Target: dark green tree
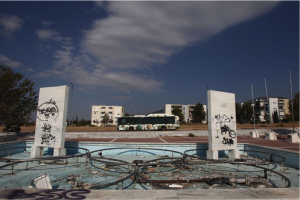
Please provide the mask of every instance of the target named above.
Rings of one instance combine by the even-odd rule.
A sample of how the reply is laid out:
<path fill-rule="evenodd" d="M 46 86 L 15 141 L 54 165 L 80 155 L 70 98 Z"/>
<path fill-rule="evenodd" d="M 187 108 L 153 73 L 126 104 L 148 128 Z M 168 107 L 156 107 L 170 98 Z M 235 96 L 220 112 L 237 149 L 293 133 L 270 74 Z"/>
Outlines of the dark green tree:
<path fill-rule="evenodd" d="M 80 121 L 79 119 L 78 126 L 83 126 L 90 125 L 90 123 L 89 125 L 85 119 L 81 119 Z"/>
<path fill-rule="evenodd" d="M 131 115 L 128 113 L 126 113 L 125 116 L 128 117 Z"/>
<path fill-rule="evenodd" d="M 205 120 L 206 118 L 206 114 L 204 109 L 203 104 L 199 103 L 197 103 L 194 108 L 194 111 L 192 111 L 193 121 L 194 122 L 201 122 Z"/>
<path fill-rule="evenodd" d="M 299 121 L 299 92 L 297 93 L 295 93 L 293 100 L 293 111 L 294 119 L 295 121 Z M 291 115 L 292 111 L 291 100 L 289 103 L 289 111 Z"/>
<path fill-rule="evenodd" d="M 242 119 L 247 120 L 245 121 L 250 122 L 253 117 L 253 109 L 251 105 L 249 103 L 245 102 L 245 104 L 244 102 L 241 108 L 241 115 Z"/>
<path fill-rule="evenodd" d="M 236 103 L 235 105 L 236 111 L 236 116 L 237 122 L 241 123 L 241 104 L 240 103 Z"/>
<path fill-rule="evenodd" d="M 273 113 L 273 123 L 279 123 L 279 119 L 277 110 L 276 109 Z"/>
<path fill-rule="evenodd" d="M 26 77 L 22 73 L 14 72 L 12 68 L 6 65 L 0 64 L 0 122 L 11 125 L 20 125 L 28 123 L 31 119 L 31 113 L 37 109 L 37 102 L 38 98 L 37 93 L 34 89 L 34 82 Z"/>
<path fill-rule="evenodd" d="M 78 125 L 78 115 L 76 113 L 76 117 L 75 124 Z"/>
<path fill-rule="evenodd" d="M 106 114 L 103 116 L 103 118 L 101 122 L 105 125 L 103 126 L 106 126 L 109 120 L 109 116 L 108 113 L 104 113 Z"/>
<path fill-rule="evenodd" d="M 179 117 L 179 120 L 181 124 L 184 118 L 182 111 L 178 106 L 175 106 L 172 111 L 172 114 Z"/>

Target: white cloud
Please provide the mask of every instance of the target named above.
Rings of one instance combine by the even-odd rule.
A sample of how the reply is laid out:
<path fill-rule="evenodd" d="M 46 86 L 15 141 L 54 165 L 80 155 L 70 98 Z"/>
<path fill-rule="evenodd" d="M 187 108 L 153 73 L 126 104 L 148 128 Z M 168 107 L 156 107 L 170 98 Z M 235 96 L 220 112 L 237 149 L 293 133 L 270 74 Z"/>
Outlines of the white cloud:
<path fill-rule="evenodd" d="M 27 71 L 35 73 L 34 72 L 36 71 L 31 68 L 27 68 Z"/>
<path fill-rule="evenodd" d="M 49 20 L 50 21 L 42 20 L 42 24 L 45 26 L 49 26 L 55 23 L 53 23 L 53 22 Z"/>
<path fill-rule="evenodd" d="M 4 64 L 13 68 L 17 68 L 21 66 L 22 64 L 22 63 L 15 61 L 13 61 L 7 57 L 2 55 L 0 55 L 0 62 L 2 62 Z"/>
<path fill-rule="evenodd" d="M 47 77 L 58 77 L 66 80 L 71 81 L 79 85 L 82 91 L 98 92 L 100 88 L 108 88 L 116 90 L 127 91 L 130 87 L 131 91 L 153 92 L 160 91 L 163 83 L 144 76 L 132 74 L 133 73 L 118 71 L 112 71 L 97 63 L 92 61 L 88 55 L 84 53 L 82 53 L 77 56 L 73 55 L 70 51 L 66 50 L 59 50 L 54 53 L 55 63 L 52 69 L 36 74 L 36 76 L 44 78 Z"/>
<path fill-rule="evenodd" d="M 6 35 L 7 36 L 12 37 L 12 33 L 20 29 L 21 29 L 22 26 L 24 22 L 22 19 L 17 16 L 13 15 L 2 14 L 0 18 L 0 23 L 1 27 L 0 30 L 0 34 Z"/>
<path fill-rule="evenodd" d="M 47 40 L 62 41 L 63 39 L 62 35 L 61 37 L 60 35 L 57 31 L 50 29 L 46 29 L 48 30 L 37 30 L 36 32 L 39 39 L 43 40 Z"/>
<path fill-rule="evenodd" d="M 96 92 L 108 89 L 124 91 L 136 91 L 151 92 L 162 91 L 163 82 L 144 75 L 137 69 L 151 68 L 151 67 L 165 62 L 175 53 L 188 46 L 206 40 L 229 27 L 252 19 L 266 13 L 276 6 L 278 2 L 166 2 L 117 2 L 113 1 L 108 3 L 96 3 L 103 8 L 107 9 L 109 15 L 107 18 L 94 21 L 90 30 L 84 31 L 84 37 L 81 43 L 82 51 L 74 56 L 73 52 L 72 38 L 62 37 L 56 30 L 37 30 L 38 37 L 42 40 L 46 41 L 55 41 L 60 45 L 61 49 L 54 52 L 53 57 L 56 59 L 52 68 L 36 75 L 43 77 L 57 77 L 74 82 L 81 91 L 89 91 Z"/>
<path fill-rule="evenodd" d="M 179 50 L 187 46 L 197 42 L 206 40 L 215 34 L 219 33 L 229 27 L 254 18 L 264 14 L 271 10 L 279 2 L 208 2 L 206 1 L 198 2 L 118 2 L 112 1 L 106 7 L 109 14 L 108 18 L 96 20 L 93 23 L 91 29 L 85 32 L 82 46 L 84 50 L 98 59 L 103 65 L 115 68 L 137 68 L 164 63 L 171 56 Z M 99 1 L 98 5 L 103 8 L 103 3 Z"/>

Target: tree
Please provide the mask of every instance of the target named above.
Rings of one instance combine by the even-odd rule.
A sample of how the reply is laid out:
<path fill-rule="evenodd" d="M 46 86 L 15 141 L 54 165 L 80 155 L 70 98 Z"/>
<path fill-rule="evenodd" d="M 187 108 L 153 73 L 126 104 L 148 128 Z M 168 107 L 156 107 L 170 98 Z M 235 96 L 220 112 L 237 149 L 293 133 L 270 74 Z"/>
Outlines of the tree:
<path fill-rule="evenodd" d="M 76 113 L 76 117 L 75 124 L 78 125 L 78 115 Z"/>
<path fill-rule="evenodd" d="M 80 121 L 79 119 L 78 126 L 86 126 L 87 125 L 87 121 L 85 119 L 81 119 Z"/>
<path fill-rule="evenodd" d="M 276 109 L 273 113 L 273 123 L 279 123 L 279 119 L 277 110 Z"/>
<path fill-rule="evenodd" d="M 235 105 L 236 111 L 236 116 L 237 122 L 241 123 L 241 104 L 240 103 L 236 103 Z"/>
<path fill-rule="evenodd" d="M 108 113 L 104 113 L 106 114 L 104 115 L 102 120 L 101 122 L 105 125 L 104 126 L 108 123 L 109 120 L 109 117 Z"/>
<path fill-rule="evenodd" d="M 253 116 L 253 110 L 252 106 L 248 103 L 247 102 L 243 103 L 241 110 L 241 114 L 242 118 L 248 122 L 251 121 L 252 117 L 253 118 L 252 114 Z"/>
<path fill-rule="evenodd" d="M 129 113 L 126 113 L 125 116 L 128 117 L 130 116 Z"/>
<path fill-rule="evenodd" d="M 11 67 L 1 64 L 0 65 L 0 121 L 8 125 L 21 125 L 27 123 L 31 120 L 31 113 L 37 109 L 37 102 L 38 98 L 37 93 L 34 89 L 34 82 L 27 78 L 21 73 L 13 71 Z"/>
<path fill-rule="evenodd" d="M 294 119 L 295 121 L 299 121 L 299 92 L 297 93 L 295 93 L 293 100 L 293 113 Z M 289 110 L 290 114 L 292 114 L 292 110 L 291 101 L 289 103 Z"/>
<path fill-rule="evenodd" d="M 192 111 L 193 121 L 194 122 L 201 122 L 205 120 L 206 116 L 205 110 L 204 109 L 203 104 L 199 103 L 197 103 L 194 108 L 194 111 Z"/>
<path fill-rule="evenodd" d="M 291 114 L 285 114 L 285 118 L 286 122 L 292 122 L 292 118 Z"/>
<path fill-rule="evenodd" d="M 183 119 L 184 119 L 182 111 L 178 106 L 175 106 L 172 111 L 172 114 L 179 117 L 180 122 L 182 123 Z"/>

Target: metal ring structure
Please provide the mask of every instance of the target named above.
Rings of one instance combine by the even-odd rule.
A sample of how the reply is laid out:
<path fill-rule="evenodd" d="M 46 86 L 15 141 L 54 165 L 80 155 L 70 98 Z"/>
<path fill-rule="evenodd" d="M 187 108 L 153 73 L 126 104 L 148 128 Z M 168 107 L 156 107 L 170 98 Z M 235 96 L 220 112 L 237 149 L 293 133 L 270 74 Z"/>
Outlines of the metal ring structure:
<path fill-rule="evenodd" d="M 101 156 L 103 151 L 107 151 L 119 149 L 123 150 L 135 150 L 137 151 L 146 150 L 165 151 L 179 154 L 183 157 L 166 157 L 145 161 L 147 162 L 137 163 L 130 163 L 126 161 L 121 160 L 112 158 L 107 158 L 103 156 L 99 158 L 90 156 L 90 160 L 91 164 L 93 161 L 105 163 L 106 165 L 117 166 L 125 165 L 134 167 L 135 169 L 132 173 L 125 177 L 121 179 L 108 184 L 102 185 L 94 186 L 90 189 L 99 189 L 107 187 L 122 182 L 127 179 L 128 179 L 134 175 L 136 180 L 141 179 L 151 184 L 152 185 L 154 185 L 163 189 L 174 189 L 151 181 L 140 174 L 140 167 L 147 166 L 159 165 L 168 164 L 175 164 L 179 163 L 180 164 L 184 163 L 184 154 L 180 152 L 166 149 L 146 148 L 129 148 L 123 147 L 125 148 L 115 148 L 101 149 L 90 152 L 90 155 L 94 153 L 101 152 Z M 159 162 L 161 161 L 159 160 L 167 160 L 165 159 L 172 160 L 172 161 Z M 110 162 L 112 161 L 117 161 L 115 162 Z M 105 161 L 108 160 L 110 161 Z"/>
<path fill-rule="evenodd" d="M 269 171 L 276 174 L 280 176 L 287 181 L 287 185 L 284 186 L 287 188 L 288 188 L 292 185 L 291 184 L 290 180 L 286 176 L 281 173 L 265 167 L 259 165 L 275 164 L 278 163 L 282 163 L 286 160 L 283 156 L 266 152 L 249 150 L 241 150 L 239 151 L 255 152 L 269 154 L 271 159 L 273 155 L 280 157 L 282 159 L 281 161 L 273 162 L 240 162 L 224 160 L 209 159 L 200 157 L 187 154 L 187 152 L 191 151 L 204 150 L 208 150 L 206 149 L 192 149 L 190 150 L 186 150 L 184 153 L 185 158 L 188 157 L 189 157 L 201 160 L 210 161 L 220 163 L 239 164 L 254 166 L 258 168 L 265 169 L 263 170 Z"/>
<path fill-rule="evenodd" d="M 186 152 L 192 151 L 203 150 L 209 150 L 207 149 L 190 149 L 185 151 L 184 154 L 185 157 L 189 157 L 203 160 L 217 162 L 223 163 L 238 164 L 256 165 L 260 165 L 273 164 L 277 163 L 278 164 L 282 163 L 287 160 L 286 159 L 285 157 L 280 155 L 266 152 L 250 150 L 238 150 L 241 151 L 248 152 L 252 152 L 268 154 L 269 154 L 271 159 L 274 156 L 276 156 L 282 159 L 279 161 L 271 161 L 255 162 L 251 162 L 245 163 L 247 162 L 241 162 L 226 160 L 222 160 L 210 159 L 204 158 L 197 156 L 187 154 Z"/>
<path fill-rule="evenodd" d="M 244 162 L 224 160 L 207 159 L 198 156 L 190 155 L 187 152 L 193 151 L 206 150 L 208 149 L 193 149 L 187 150 L 183 153 L 171 150 L 166 149 L 146 148 L 115 148 L 101 149 L 90 152 L 88 149 L 77 147 L 71 147 L 65 146 L 68 148 L 81 149 L 87 152 L 82 154 L 71 156 L 57 156 L 45 157 L 29 159 L 13 159 L 0 157 L 0 162 L 5 162 L 10 161 L 11 163 L 1 166 L 0 165 L 0 169 L 12 165 L 23 162 L 29 162 L 45 160 L 50 160 L 67 159 L 77 157 L 81 157 L 86 156 L 92 165 L 92 161 L 104 163 L 108 165 L 115 166 L 120 166 L 125 165 L 130 166 L 135 169 L 125 177 L 110 183 L 102 185 L 96 185 L 91 187 L 91 189 L 100 189 L 108 187 L 122 182 L 122 189 L 123 187 L 123 181 L 130 178 L 134 175 L 136 180 L 141 179 L 146 182 L 163 189 L 174 189 L 167 186 L 159 184 L 148 179 L 143 176 L 140 172 L 141 167 L 157 165 L 170 164 L 178 164 L 182 165 L 186 163 L 188 157 L 197 159 L 202 160 L 221 163 L 238 164 L 242 164 L 247 165 L 254 166 L 258 168 L 264 169 L 265 172 L 269 171 L 278 175 L 285 179 L 287 181 L 287 185 L 285 184 L 287 188 L 291 186 L 291 182 L 287 177 L 280 173 L 268 168 L 259 165 L 273 164 L 278 163 L 282 163 L 286 160 L 285 157 L 275 154 L 260 151 L 244 150 L 239 150 L 242 151 L 253 152 L 269 154 L 271 159 L 273 156 L 277 156 L 281 158 L 281 160 L 276 162 L 272 161 L 273 162 Z M 92 157 L 91 154 L 93 153 L 107 151 L 116 149 L 127 149 L 139 151 L 144 150 L 149 150 L 166 151 L 170 152 L 175 153 L 182 155 L 182 157 L 166 157 L 150 160 L 143 162 L 130 163 L 119 159 L 110 158 L 102 156 L 100 157 Z M 30 148 L 30 146 L 26 146 L 24 147 L 16 147 L 1 149 L 0 150 L 6 150 L 24 148 L 22 149 Z M 161 160 L 172 160 L 170 161 L 161 162 Z"/>
<path fill-rule="evenodd" d="M 66 146 L 65 148 L 71 148 L 84 150 L 87 152 L 78 155 L 68 156 L 53 156 L 36 158 L 26 159 L 15 159 L 3 157 L 0 157 L 0 162 L 11 162 L 11 163 L 4 165 L 0 166 L 0 169 L 5 168 L 5 167 L 19 163 L 26 162 L 40 161 L 45 160 L 52 160 L 67 159 L 71 158 L 87 156 L 85 157 L 89 158 L 90 156 L 89 150 L 84 148 L 78 147 L 70 147 Z M 26 146 L 24 147 L 16 147 L 0 149 L 0 151 L 4 150 L 19 149 L 26 149 L 32 147 L 30 146 Z"/>
<path fill-rule="evenodd" d="M 183 156 L 181 157 L 167 157 L 156 159 L 150 160 L 146 162 L 140 163 L 130 163 L 126 161 L 111 158 L 107 158 L 103 156 L 102 156 L 99 158 L 94 157 L 90 156 L 90 160 L 106 163 L 110 165 L 121 165 L 140 166 L 145 166 L 158 165 L 176 163 L 183 162 L 184 160 L 184 156 L 183 158 L 184 153 L 183 153 L 176 151 L 165 149 L 147 148 L 134 148 L 118 147 L 120 148 L 115 148 L 101 149 L 90 152 L 90 155 L 94 154 L 92 153 L 107 151 L 119 149 L 126 149 L 139 151 L 142 150 L 149 150 L 162 151 L 166 151 L 179 154 Z M 158 162 L 154 163 L 152 162 L 159 160 L 164 160 L 166 159 L 170 159 L 175 161 Z M 106 160 L 111 160 L 120 161 L 118 162 L 114 162 L 104 161 Z"/>

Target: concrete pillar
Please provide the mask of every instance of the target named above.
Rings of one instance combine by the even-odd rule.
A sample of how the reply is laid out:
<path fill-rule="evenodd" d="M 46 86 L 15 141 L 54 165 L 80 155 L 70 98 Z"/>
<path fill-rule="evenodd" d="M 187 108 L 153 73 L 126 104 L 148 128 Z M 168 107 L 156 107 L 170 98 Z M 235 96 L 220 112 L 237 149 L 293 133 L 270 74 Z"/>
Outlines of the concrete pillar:
<path fill-rule="evenodd" d="M 54 148 L 53 156 L 66 156 L 66 148 Z"/>
<path fill-rule="evenodd" d="M 229 157 L 229 159 L 234 159 L 232 160 L 236 159 L 240 159 L 239 149 L 232 149 L 234 150 L 230 150 L 228 155 Z"/>
<path fill-rule="evenodd" d="M 259 138 L 259 135 L 257 131 L 256 130 L 252 130 L 254 131 L 250 132 L 250 137 L 253 138 Z"/>
<path fill-rule="evenodd" d="M 275 132 L 271 131 L 272 132 L 267 132 L 265 136 L 265 139 L 268 140 L 277 140 L 277 138 Z"/>
<path fill-rule="evenodd" d="M 31 148 L 31 157 L 36 158 L 44 157 L 43 156 L 43 147 L 41 147 L 33 145 Z"/>
<path fill-rule="evenodd" d="M 218 150 L 212 150 L 214 151 L 208 150 L 207 151 L 207 159 L 218 159 Z"/>
<path fill-rule="evenodd" d="M 286 142 L 296 143 L 300 142 L 299 135 L 296 133 L 290 133 L 292 134 L 288 134 L 286 140 Z"/>

